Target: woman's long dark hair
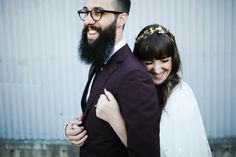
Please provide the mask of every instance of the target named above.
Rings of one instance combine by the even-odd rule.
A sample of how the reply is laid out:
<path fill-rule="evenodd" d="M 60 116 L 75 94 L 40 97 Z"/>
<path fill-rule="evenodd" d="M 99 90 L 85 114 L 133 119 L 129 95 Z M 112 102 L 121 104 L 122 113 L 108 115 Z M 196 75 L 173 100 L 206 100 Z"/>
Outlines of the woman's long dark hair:
<path fill-rule="evenodd" d="M 163 59 L 168 57 L 172 57 L 172 70 L 170 74 L 167 78 L 161 85 L 156 85 L 161 88 L 156 88 L 158 89 L 160 105 L 161 109 L 163 110 L 167 101 L 168 98 L 171 93 L 172 89 L 179 83 L 180 79 L 178 72 L 181 71 L 181 62 L 176 44 L 174 35 L 171 33 L 164 27 L 160 25 L 156 24 L 152 24 L 147 26 L 141 30 L 136 39 L 133 52 L 136 56 L 139 59 L 143 61 L 150 61 L 156 59 L 158 60 Z"/>

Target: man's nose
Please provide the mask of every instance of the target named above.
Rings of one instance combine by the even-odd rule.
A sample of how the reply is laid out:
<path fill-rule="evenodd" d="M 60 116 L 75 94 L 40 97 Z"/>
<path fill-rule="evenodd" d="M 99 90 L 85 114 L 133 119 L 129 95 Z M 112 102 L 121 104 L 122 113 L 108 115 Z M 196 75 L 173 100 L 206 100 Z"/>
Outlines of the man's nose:
<path fill-rule="evenodd" d="M 95 24 L 96 21 L 94 21 L 91 15 L 91 13 L 90 13 L 85 17 L 84 21 L 85 25 L 88 25 Z"/>

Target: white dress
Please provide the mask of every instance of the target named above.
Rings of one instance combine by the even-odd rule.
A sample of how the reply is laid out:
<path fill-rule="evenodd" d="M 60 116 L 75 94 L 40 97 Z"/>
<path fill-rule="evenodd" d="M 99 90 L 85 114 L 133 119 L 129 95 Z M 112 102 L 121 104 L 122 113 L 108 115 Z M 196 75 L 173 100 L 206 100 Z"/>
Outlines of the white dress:
<path fill-rule="evenodd" d="M 210 157 L 212 156 L 206 134 L 201 116 L 196 99 L 191 89 L 187 83 L 181 80 L 180 82 L 173 90 L 171 94 L 168 99 L 167 103 L 163 112 L 161 116 L 160 129 L 160 137 L 161 157 Z"/>

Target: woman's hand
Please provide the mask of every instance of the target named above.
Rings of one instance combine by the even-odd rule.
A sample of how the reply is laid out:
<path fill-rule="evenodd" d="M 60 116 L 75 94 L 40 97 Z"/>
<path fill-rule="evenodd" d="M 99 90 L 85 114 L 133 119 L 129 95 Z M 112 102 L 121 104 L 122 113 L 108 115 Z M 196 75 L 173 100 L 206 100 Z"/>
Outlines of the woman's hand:
<path fill-rule="evenodd" d="M 121 115 L 118 103 L 117 102 L 113 95 L 108 91 L 105 88 L 104 93 L 105 94 L 101 94 L 99 99 L 98 100 L 96 107 L 96 116 L 101 119 L 108 122 L 109 123 L 116 122 L 114 121 L 118 120 L 116 119 L 121 117 Z"/>
<path fill-rule="evenodd" d="M 114 97 L 110 92 L 105 89 L 104 92 L 104 94 L 101 94 L 97 104 L 96 107 L 96 116 L 101 119 L 108 122 L 119 137 L 124 145 L 127 146 L 127 135 L 125 123 L 122 117 L 118 103 Z"/>

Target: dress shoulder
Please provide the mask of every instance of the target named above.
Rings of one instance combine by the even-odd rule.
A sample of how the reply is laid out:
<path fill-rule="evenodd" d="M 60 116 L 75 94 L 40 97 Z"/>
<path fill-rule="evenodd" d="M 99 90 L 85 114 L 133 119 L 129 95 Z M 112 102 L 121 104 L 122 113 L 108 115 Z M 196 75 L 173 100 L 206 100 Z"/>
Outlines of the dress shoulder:
<path fill-rule="evenodd" d="M 161 157 L 211 157 L 211 153 L 207 138 L 201 116 L 196 99 L 192 90 L 190 86 L 185 82 L 181 80 L 180 82 L 173 90 L 167 101 L 165 108 L 161 116 L 160 133 Z"/>

